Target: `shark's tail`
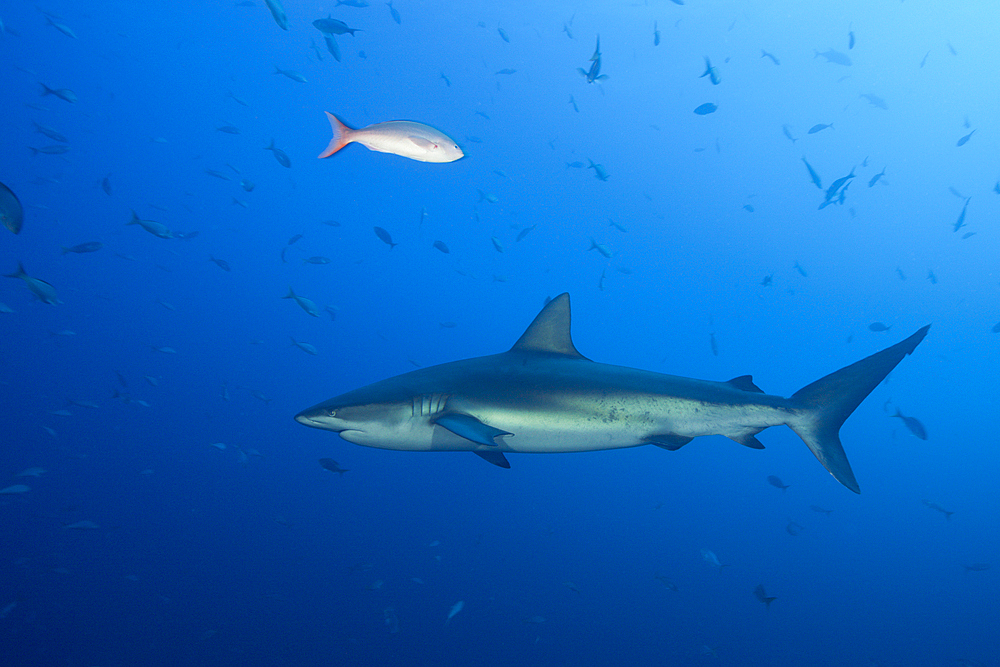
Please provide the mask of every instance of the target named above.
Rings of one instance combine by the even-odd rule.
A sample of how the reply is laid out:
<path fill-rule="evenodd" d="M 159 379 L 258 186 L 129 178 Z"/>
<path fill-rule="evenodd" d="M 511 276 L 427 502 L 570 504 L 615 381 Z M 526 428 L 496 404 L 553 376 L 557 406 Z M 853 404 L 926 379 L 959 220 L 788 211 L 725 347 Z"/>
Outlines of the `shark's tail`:
<path fill-rule="evenodd" d="M 839 436 L 841 426 L 857 407 L 903 358 L 911 353 L 927 334 L 930 325 L 922 328 L 905 340 L 822 378 L 796 392 L 790 400 L 794 409 L 801 411 L 800 415 L 788 425 L 807 445 L 816 457 L 837 480 L 856 493 L 860 493 L 860 489 L 843 449 Z"/>

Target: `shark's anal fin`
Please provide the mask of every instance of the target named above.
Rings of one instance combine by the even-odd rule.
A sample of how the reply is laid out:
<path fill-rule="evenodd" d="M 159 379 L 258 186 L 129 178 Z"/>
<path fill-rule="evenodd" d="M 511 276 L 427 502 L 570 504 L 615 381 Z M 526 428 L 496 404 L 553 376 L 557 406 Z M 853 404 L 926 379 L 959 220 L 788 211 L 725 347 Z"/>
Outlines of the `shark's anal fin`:
<path fill-rule="evenodd" d="M 751 374 L 743 376 L 735 377 L 726 383 L 740 390 L 758 393 L 766 393 L 754 384 Z"/>
<path fill-rule="evenodd" d="M 511 435 L 513 434 L 487 425 L 470 415 L 456 413 L 444 415 L 436 419 L 434 423 L 446 429 L 459 436 L 478 444 L 494 447 L 497 446 L 495 438 L 502 435 Z"/>
<path fill-rule="evenodd" d="M 644 441 L 670 451 L 676 451 L 693 440 L 692 437 L 681 436 L 673 434 L 661 434 L 650 436 Z"/>
<path fill-rule="evenodd" d="M 493 465 L 506 469 L 510 469 L 510 464 L 507 460 L 502 452 L 498 451 L 474 451 L 474 453 Z"/>

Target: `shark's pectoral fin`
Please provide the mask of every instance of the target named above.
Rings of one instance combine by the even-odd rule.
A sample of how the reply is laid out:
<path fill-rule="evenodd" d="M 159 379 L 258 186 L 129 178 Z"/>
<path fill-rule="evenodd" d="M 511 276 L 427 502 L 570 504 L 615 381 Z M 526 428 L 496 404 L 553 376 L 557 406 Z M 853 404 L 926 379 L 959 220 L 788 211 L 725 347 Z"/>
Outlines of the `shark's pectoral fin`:
<path fill-rule="evenodd" d="M 478 444 L 493 447 L 497 446 L 495 437 L 513 434 L 487 425 L 470 415 L 454 413 L 444 415 L 436 419 L 434 423 L 446 429 L 459 436 Z"/>
<path fill-rule="evenodd" d="M 740 376 L 727 381 L 727 384 L 731 385 L 741 390 L 759 393 L 766 393 L 755 385 L 751 375 L 743 375 L 745 376 Z"/>
<path fill-rule="evenodd" d="M 672 434 L 660 434 L 647 437 L 646 442 L 653 444 L 669 451 L 676 451 L 693 440 L 694 438 Z"/>
<path fill-rule="evenodd" d="M 474 451 L 474 453 L 493 465 L 506 469 L 511 468 L 510 464 L 501 451 Z"/>
<path fill-rule="evenodd" d="M 757 429 L 751 431 L 735 434 L 727 434 L 727 437 L 740 444 L 753 449 L 765 449 L 764 445 L 758 440 L 754 436 L 763 429 Z"/>

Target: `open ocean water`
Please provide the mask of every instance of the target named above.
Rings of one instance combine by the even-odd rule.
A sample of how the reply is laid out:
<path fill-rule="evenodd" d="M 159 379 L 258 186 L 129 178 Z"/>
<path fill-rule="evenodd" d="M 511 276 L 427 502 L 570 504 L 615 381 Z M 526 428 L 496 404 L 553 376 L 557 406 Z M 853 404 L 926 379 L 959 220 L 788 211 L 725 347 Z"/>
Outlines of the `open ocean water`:
<path fill-rule="evenodd" d="M 988 0 L 551 2 L 275 2 L 11 1 L 1 6 L 0 210 L 13 233 L 1 228 L 0 326 L 0 664 L 7 666 L 256 665 L 651 665 L 996 666 L 1000 541 L 997 441 L 1000 298 L 1000 10 Z M 510 349 L 546 301 L 566 291 L 572 294 L 574 343 L 594 361 L 719 382 L 747 374 L 767 393 L 784 397 L 931 324 L 926 340 L 857 408 L 839 433 L 862 490 L 858 496 L 832 478 L 791 430 L 780 425 L 760 433 L 761 452 L 716 434 L 669 452 L 655 445 L 591 453 L 509 454 L 507 471 L 466 452 L 422 453 L 361 447 L 292 419 L 311 405 L 393 375 Z M 397 119 L 427 124 L 459 146 L 465 157 L 438 164 L 349 146 L 320 161 L 331 135 L 326 110 L 354 129 Z"/>

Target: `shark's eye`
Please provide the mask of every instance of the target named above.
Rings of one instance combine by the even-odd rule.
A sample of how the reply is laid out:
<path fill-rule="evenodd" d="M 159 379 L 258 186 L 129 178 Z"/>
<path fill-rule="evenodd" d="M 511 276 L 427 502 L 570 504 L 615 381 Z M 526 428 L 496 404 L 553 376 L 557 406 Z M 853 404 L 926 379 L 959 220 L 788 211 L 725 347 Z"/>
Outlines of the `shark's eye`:
<path fill-rule="evenodd" d="M 326 411 L 328 417 L 335 417 L 336 415 L 336 410 L 334 409 L 329 409 Z"/>

